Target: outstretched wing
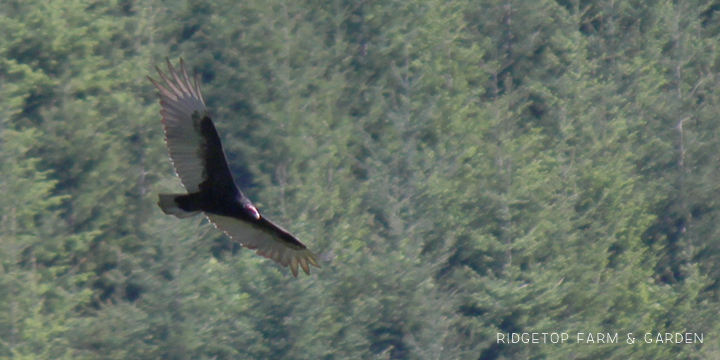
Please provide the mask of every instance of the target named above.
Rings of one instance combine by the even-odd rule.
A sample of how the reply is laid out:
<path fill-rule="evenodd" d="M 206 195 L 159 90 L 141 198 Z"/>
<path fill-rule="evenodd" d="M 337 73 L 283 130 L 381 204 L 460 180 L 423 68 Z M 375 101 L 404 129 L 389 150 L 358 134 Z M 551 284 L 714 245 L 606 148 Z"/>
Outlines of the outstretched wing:
<path fill-rule="evenodd" d="M 248 248 L 256 250 L 257 254 L 272 260 L 285 267 L 290 266 L 293 276 L 298 277 L 298 264 L 309 276 L 309 264 L 320 268 L 315 254 L 290 233 L 261 216 L 258 220 L 251 222 L 243 221 L 235 218 L 209 213 L 205 213 L 209 220 L 219 229 L 223 231 L 234 240 Z"/>
<path fill-rule="evenodd" d="M 189 194 L 207 193 L 229 202 L 242 200 L 244 205 L 253 209 L 252 218 L 242 219 L 219 215 L 201 208 L 212 223 L 233 239 L 249 249 L 255 249 L 258 254 L 275 261 L 286 267 L 290 266 L 294 276 L 298 275 L 298 265 L 309 275 L 309 264 L 320 268 L 315 254 L 287 231 L 262 217 L 235 185 L 221 143 L 220 138 L 206 110 L 196 77 L 191 81 L 181 58 L 179 73 L 168 60 L 169 77 L 156 67 L 163 83 L 148 77 L 158 90 L 162 108 L 161 113 L 166 136 L 166 141 L 176 172 Z M 159 203 L 166 213 L 168 208 L 177 207 L 177 193 L 170 196 L 161 197 Z"/>
<path fill-rule="evenodd" d="M 180 59 L 180 74 L 176 71 L 168 59 L 167 63 L 170 76 L 166 76 L 159 68 L 155 67 L 163 82 L 163 84 L 149 77 L 148 78 L 158 90 L 162 108 L 161 112 L 169 153 L 176 171 L 188 193 L 198 192 L 200 185 L 207 177 L 206 161 L 208 146 L 220 147 L 222 158 L 214 160 L 224 162 L 227 168 L 226 161 L 220 144 L 209 144 L 207 139 L 202 132 L 202 123 L 205 118 L 210 122 L 198 84 L 197 77 L 191 82 L 182 59 Z"/>

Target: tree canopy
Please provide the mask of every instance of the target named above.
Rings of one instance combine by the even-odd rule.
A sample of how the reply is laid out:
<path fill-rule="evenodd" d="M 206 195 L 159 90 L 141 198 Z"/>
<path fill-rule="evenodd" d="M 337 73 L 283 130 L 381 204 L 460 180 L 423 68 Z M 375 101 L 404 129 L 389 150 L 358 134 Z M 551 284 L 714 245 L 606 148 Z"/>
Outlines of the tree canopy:
<path fill-rule="evenodd" d="M 720 356 L 720 221 L 720 87 L 714 74 L 720 69 L 720 3 L 713 1 L 504 0 L 243 1 L 149 0 L 0 1 L 0 84 L 0 359 L 605 359 L 716 358 Z M 156 205 L 158 193 L 182 191 L 167 155 L 155 92 L 145 77 L 168 56 L 174 62 L 181 56 L 199 76 L 206 102 L 221 135 L 233 175 L 261 212 L 284 226 L 320 255 L 322 269 L 297 280 L 282 268 L 237 246 L 204 219 L 180 221 L 164 215 Z M 499 334 L 568 333 L 566 343 L 502 343 Z M 618 334 L 618 343 L 579 343 L 578 334 Z M 701 334 L 704 341 L 685 344 L 665 341 L 665 333 Z"/>

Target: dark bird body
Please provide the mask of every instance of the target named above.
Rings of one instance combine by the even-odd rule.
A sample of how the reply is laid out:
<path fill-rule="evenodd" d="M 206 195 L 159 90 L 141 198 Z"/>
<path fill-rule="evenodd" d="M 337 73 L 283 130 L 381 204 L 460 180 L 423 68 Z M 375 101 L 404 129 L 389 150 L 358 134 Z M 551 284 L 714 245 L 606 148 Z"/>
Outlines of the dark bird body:
<path fill-rule="evenodd" d="M 160 99 L 167 146 L 176 171 L 188 193 L 184 194 L 160 194 L 158 204 L 165 213 L 180 218 L 190 217 L 203 212 L 214 225 L 240 244 L 250 249 L 256 249 L 259 254 L 291 268 L 293 275 L 298 276 L 298 265 L 309 275 L 309 264 L 320 268 L 315 254 L 289 232 L 263 217 L 248 198 L 237 187 L 229 168 L 219 135 L 206 109 L 196 78 L 192 84 L 181 58 L 179 74 L 168 60 L 168 67 L 171 78 L 156 68 L 164 84 L 148 77 L 158 90 Z"/>

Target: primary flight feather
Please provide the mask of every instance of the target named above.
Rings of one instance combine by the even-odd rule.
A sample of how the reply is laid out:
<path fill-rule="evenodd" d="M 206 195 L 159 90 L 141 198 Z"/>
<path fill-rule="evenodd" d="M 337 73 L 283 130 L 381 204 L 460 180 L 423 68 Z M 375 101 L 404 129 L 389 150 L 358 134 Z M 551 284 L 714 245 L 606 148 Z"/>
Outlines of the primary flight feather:
<path fill-rule="evenodd" d="M 181 218 L 189 217 L 203 212 L 214 225 L 243 246 L 255 250 L 260 255 L 273 260 L 285 267 L 290 266 L 293 275 L 297 277 L 299 266 L 309 275 L 309 265 L 320 268 L 316 255 L 294 236 L 284 229 L 263 217 L 252 203 L 238 188 L 229 169 L 220 138 L 205 106 L 196 76 L 191 80 L 181 58 L 178 72 L 167 60 L 169 76 L 156 67 L 161 82 L 148 77 L 158 91 L 167 145 L 175 170 L 188 194 L 159 194 L 158 204 L 164 213 Z"/>

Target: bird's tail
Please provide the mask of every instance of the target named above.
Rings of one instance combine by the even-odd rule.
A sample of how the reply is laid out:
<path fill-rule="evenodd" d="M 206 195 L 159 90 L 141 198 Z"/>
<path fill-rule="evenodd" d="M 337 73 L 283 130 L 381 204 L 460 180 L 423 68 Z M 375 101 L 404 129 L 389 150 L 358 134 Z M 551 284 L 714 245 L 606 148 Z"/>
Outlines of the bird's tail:
<path fill-rule="evenodd" d="M 188 194 L 159 194 L 159 199 L 158 204 L 164 213 L 168 215 L 173 215 L 179 218 L 185 218 L 193 216 L 198 214 L 202 211 L 188 211 L 181 208 L 177 201 L 178 198 L 184 197 L 188 197 Z"/>

